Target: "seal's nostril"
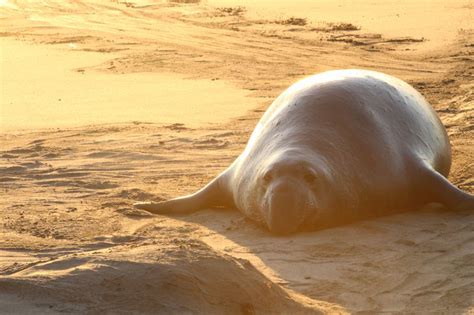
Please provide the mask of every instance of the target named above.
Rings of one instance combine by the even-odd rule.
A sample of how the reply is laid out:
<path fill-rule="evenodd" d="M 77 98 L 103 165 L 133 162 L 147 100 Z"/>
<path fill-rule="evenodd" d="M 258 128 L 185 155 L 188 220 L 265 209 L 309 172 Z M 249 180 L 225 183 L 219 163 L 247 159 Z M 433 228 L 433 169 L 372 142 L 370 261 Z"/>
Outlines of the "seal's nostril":
<path fill-rule="evenodd" d="M 313 172 L 310 171 L 306 172 L 303 176 L 304 180 L 309 184 L 314 184 L 316 181 L 316 176 Z"/>

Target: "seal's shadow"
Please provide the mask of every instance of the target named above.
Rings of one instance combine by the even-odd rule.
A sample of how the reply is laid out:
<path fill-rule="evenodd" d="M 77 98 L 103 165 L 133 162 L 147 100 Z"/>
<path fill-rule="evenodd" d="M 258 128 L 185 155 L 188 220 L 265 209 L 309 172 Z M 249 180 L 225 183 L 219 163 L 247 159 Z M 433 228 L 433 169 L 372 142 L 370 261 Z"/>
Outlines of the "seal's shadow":
<path fill-rule="evenodd" d="M 250 260 L 256 267 L 273 280 L 293 290 L 315 299 L 339 304 L 350 311 L 420 311 L 428 309 L 435 311 L 446 311 L 444 305 L 457 305 L 460 311 L 465 312 L 472 306 L 474 277 L 468 270 L 472 265 L 474 214 L 444 211 L 439 209 L 425 209 L 417 211 L 390 216 L 320 231 L 283 237 L 276 237 L 242 217 L 240 213 L 231 211 L 204 211 L 185 216 L 179 216 L 180 220 L 199 224 L 209 229 L 199 236 L 213 247 L 230 255 Z"/>

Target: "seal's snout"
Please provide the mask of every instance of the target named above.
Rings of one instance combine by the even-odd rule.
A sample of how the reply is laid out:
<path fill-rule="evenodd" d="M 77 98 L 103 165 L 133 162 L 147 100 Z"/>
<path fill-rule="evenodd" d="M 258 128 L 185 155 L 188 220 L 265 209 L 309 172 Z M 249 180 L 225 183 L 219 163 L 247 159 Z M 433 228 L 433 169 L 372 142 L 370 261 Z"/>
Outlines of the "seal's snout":
<path fill-rule="evenodd" d="M 307 202 L 306 190 L 297 183 L 290 180 L 283 180 L 271 186 L 267 192 L 266 198 L 265 217 L 266 223 L 270 231 L 275 234 L 284 235 L 296 232 L 303 223 L 305 219 L 306 206 Z"/>

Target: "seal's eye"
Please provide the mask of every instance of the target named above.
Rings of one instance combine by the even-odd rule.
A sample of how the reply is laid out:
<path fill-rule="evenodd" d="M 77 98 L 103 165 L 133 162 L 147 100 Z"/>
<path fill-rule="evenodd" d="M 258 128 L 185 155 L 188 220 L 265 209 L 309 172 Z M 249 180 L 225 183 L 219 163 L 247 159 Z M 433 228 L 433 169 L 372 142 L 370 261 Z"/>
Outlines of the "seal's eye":
<path fill-rule="evenodd" d="M 304 175 L 304 179 L 307 183 L 312 184 L 314 184 L 316 182 L 316 178 L 315 174 L 314 174 L 311 172 L 306 172 Z"/>
<path fill-rule="evenodd" d="M 263 179 L 264 183 L 268 184 L 272 180 L 272 176 L 270 172 L 266 172 L 263 177 Z"/>

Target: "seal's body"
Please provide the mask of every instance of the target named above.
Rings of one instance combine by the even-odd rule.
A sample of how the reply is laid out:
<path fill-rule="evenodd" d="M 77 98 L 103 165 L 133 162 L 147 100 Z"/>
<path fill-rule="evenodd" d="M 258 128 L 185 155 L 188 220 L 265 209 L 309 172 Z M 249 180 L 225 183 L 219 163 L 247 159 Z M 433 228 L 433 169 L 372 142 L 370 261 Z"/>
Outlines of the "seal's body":
<path fill-rule="evenodd" d="M 255 129 L 244 151 L 227 170 L 195 194 L 159 203 L 138 203 L 137 207 L 156 213 L 188 212 L 208 207 L 235 207 L 251 218 L 266 225 L 273 233 L 284 234 L 304 229 L 318 229 L 359 219 L 413 209 L 432 202 L 441 203 L 452 209 L 474 208 L 474 197 L 461 191 L 446 180 L 451 165 L 451 151 L 446 131 L 433 109 L 415 89 L 401 80 L 377 72 L 361 70 L 338 70 L 315 75 L 296 83 L 279 96 L 265 113 Z"/>

